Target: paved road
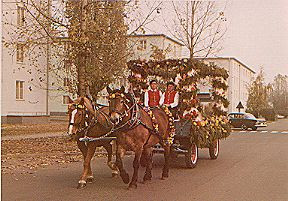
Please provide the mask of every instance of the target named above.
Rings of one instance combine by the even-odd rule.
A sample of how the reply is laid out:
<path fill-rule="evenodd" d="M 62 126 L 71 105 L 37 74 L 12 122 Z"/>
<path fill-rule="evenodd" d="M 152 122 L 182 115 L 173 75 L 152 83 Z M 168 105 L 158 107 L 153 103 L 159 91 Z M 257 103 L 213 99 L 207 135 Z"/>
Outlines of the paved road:
<path fill-rule="evenodd" d="M 119 200 L 148 201 L 152 200 L 185 201 L 195 200 L 200 201 L 288 201 L 288 134 L 282 132 L 288 130 L 288 119 L 271 124 L 266 128 L 259 129 L 258 132 L 245 132 L 234 131 L 230 137 L 225 140 L 221 141 L 220 154 L 217 160 L 210 160 L 208 156 L 208 151 L 204 149 L 200 151 L 200 157 L 196 169 L 185 169 L 183 157 L 180 157 L 174 162 L 170 172 L 170 178 L 164 181 L 160 180 L 161 170 L 163 159 L 162 155 L 155 155 L 154 160 L 155 166 L 153 170 L 153 180 L 148 184 L 138 184 L 138 189 L 132 190 L 127 190 L 126 185 L 121 182 L 120 178 L 111 178 L 109 169 L 106 167 L 104 158 L 96 159 L 93 162 L 93 169 L 96 180 L 93 184 L 89 184 L 86 189 L 80 190 L 76 189 L 77 181 L 82 169 L 82 164 L 78 163 L 70 164 L 65 167 L 49 167 L 38 171 L 34 174 L 28 175 L 2 175 L 2 200 L 10 201 L 49 201 L 98 200 L 102 201 L 113 200 Z M 125 165 L 131 176 L 132 170 L 131 164 L 132 160 L 132 156 L 127 156 L 125 160 Z M 140 178 L 142 178 L 144 170 L 141 167 Z M 272 131 L 280 131 L 276 133 L 272 133 Z"/>

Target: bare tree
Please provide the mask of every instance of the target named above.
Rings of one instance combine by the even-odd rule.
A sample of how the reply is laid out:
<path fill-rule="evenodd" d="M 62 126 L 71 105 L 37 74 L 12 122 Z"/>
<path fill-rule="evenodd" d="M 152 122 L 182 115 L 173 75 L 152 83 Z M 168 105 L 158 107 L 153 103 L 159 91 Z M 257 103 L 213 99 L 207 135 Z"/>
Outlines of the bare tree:
<path fill-rule="evenodd" d="M 171 3 L 172 9 L 174 13 L 173 19 L 171 19 L 171 22 L 164 18 L 165 26 L 173 37 L 174 37 L 185 45 L 189 51 L 190 58 L 199 57 L 206 57 L 217 52 L 221 49 L 220 43 L 226 31 L 225 22 L 227 21 L 224 14 L 224 9 L 220 9 L 218 4 L 214 1 L 186 1 L 176 2 L 172 1 Z"/>

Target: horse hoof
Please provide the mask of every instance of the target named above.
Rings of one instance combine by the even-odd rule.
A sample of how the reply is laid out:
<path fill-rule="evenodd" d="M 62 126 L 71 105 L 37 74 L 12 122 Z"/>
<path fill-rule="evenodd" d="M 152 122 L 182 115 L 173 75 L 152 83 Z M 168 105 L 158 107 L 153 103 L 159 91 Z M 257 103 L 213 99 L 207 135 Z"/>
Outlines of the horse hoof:
<path fill-rule="evenodd" d="M 169 175 L 168 172 L 163 172 L 162 174 L 162 178 L 168 178 Z"/>
<path fill-rule="evenodd" d="M 137 184 L 136 183 L 134 184 L 130 183 L 128 189 L 137 189 Z"/>
<path fill-rule="evenodd" d="M 126 172 L 126 174 L 122 174 L 121 177 L 124 183 L 127 184 L 129 183 L 130 179 L 129 180 L 129 176 Z"/>
<path fill-rule="evenodd" d="M 142 179 L 144 180 L 140 183 L 145 184 L 146 184 L 152 181 L 151 179 Z"/>
<path fill-rule="evenodd" d="M 87 183 L 93 183 L 94 179 L 92 176 L 91 178 L 87 178 Z"/>
<path fill-rule="evenodd" d="M 78 183 L 77 189 L 82 189 L 86 187 L 86 183 L 80 182 L 82 183 Z"/>
<path fill-rule="evenodd" d="M 147 181 L 151 181 L 152 180 L 152 176 L 150 175 L 151 176 L 147 175 L 144 175 L 143 182 L 144 184 L 146 180 Z"/>
<path fill-rule="evenodd" d="M 162 174 L 161 180 L 165 180 L 169 177 L 167 176 L 163 176 Z"/>

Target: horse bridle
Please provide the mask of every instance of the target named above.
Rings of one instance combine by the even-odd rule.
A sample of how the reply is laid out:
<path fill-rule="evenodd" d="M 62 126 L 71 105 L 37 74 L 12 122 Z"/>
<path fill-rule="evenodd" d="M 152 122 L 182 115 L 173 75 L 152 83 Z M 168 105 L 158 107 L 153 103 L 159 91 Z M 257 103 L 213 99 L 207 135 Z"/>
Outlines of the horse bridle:
<path fill-rule="evenodd" d="M 109 132 L 104 135 L 99 137 L 95 137 L 91 138 L 92 137 L 87 137 L 85 133 L 85 135 L 84 137 L 79 139 L 80 141 L 89 142 L 93 141 L 97 141 L 110 136 L 112 134 L 116 132 L 121 130 L 123 133 L 123 128 L 128 125 L 127 130 L 133 129 L 134 128 L 141 124 L 142 125 L 152 133 L 155 133 L 153 129 L 148 126 L 143 122 L 141 120 L 139 105 L 137 104 L 136 99 L 134 93 L 132 93 L 132 104 L 130 108 L 127 103 L 129 99 L 126 96 L 126 102 L 124 102 L 126 108 L 129 108 L 123 112 L 122 112 L 115 110 L 112 112 L 117 112 L 120 116 L 121 121 L 124 119 L 122 118 L 126 116 L 130 113 L 128 112 L 131 112 L 131 116 L 129 120 L 128 120 L 123 124 L 119 126 L 113 122 L 110 117 L 111 116 L 104 113 L 103 114 L 107 121 L 108 119 L 112 126 L 112 127 Z M 90 126 L 89 124 L 88 127 L 86 131 L 86 133 L 89 128 Z M 158 135 L 157 135 L 160 139 L 162 137 Z M 148 141 L 151 135 L 151 133 L 148 139 Z M 100 112 L 102 111 L 97 111 Z"/>
<path fill-rule="evenodd" d="M 124 112 L 121 112 L 117 110 L 112 111 L 120 115 L 119 120 L 116 124 L 116 125 L 121 122 L 122 122 L 123 118 L 128 116 L 130 111 L 134 108 L 135 104 L 133 104 L 130 108 L 126 102 L 123 103 L 126 109 Z M 115 122 L 114 124 L 112 120 L 111 122 L 115 125 Z"/>
<path fill-rule="evenodd" d="M 81 116 L 82 116 L 82 119 L 84 119 L 84 127 L 82 124 L 82 127 L 76 131 L 78 132 L 74 133 L 77 135 L 77 134 L 82 132 L 84 130 L 88 128 L 90 122 L 87 122 L 86 115 L 88 114 L 86 108 L 85 110 L 85 106 L 83 105 L 77 104 L 73 104 L 74 107 L 75 105 L 75 109 L 79 109 L 84 110 L 84 111 Z M 72 126 L 70 125 L 74 126 L 75 124 L 75 119 L 73 123 L 71 122 L 69 122 L 69 126 Z M 85 124 L 86 122 L 88 125 L 87 127 Z M 67 134 L 70 135 L 74 135 L 73 133 L 71 134 Z"/>

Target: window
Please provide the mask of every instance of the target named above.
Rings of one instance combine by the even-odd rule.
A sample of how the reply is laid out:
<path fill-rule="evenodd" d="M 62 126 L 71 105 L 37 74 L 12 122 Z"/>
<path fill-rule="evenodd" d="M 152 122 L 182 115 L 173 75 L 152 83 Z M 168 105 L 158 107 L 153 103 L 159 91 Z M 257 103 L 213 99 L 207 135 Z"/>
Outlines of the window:
<path fill-rule="evenodd" d="M 24 44 L 17 44 L 16 61 L 19 62 L 23 62 L 24 60 Z"/>
<path fill-rule="evenodd" d="M 174 44 L 174 55 L 176 58 L 177 54 L 177 48 Z"/>
<path fill-rule="evenodd" d="M 147 41 L 145 40 L 140 40 L 138 46 L 137 45 L 137 50 L 145 50 L 147 47 Z"/>
<path fill-rule="evenodd" d="M 70 79 L 68 78 L 64 78 L 64 87 L 66 87 L 70 85 Z"/>
<path fill-rule="evenodd" d="M 24 81 L 18 81 L 17 79 L 16 84 L 16 100 L 23 100 L 24 98 L 24 91 L 23 87 L 24 85 Z"/>
<path fill-rule="evenodd" d="M 70 97 L 66 95 L 65 96 L 64 94 L 62 103 L 65 104 L 69 104 L 70 102 Z"/>
<path fill-rule="evenodd" d="M 24 12 L 25 8 L 24 10 L 24 7 L 17 6 L 17 25 L 19 26 L 23 26 L 25 21 Z"/>

